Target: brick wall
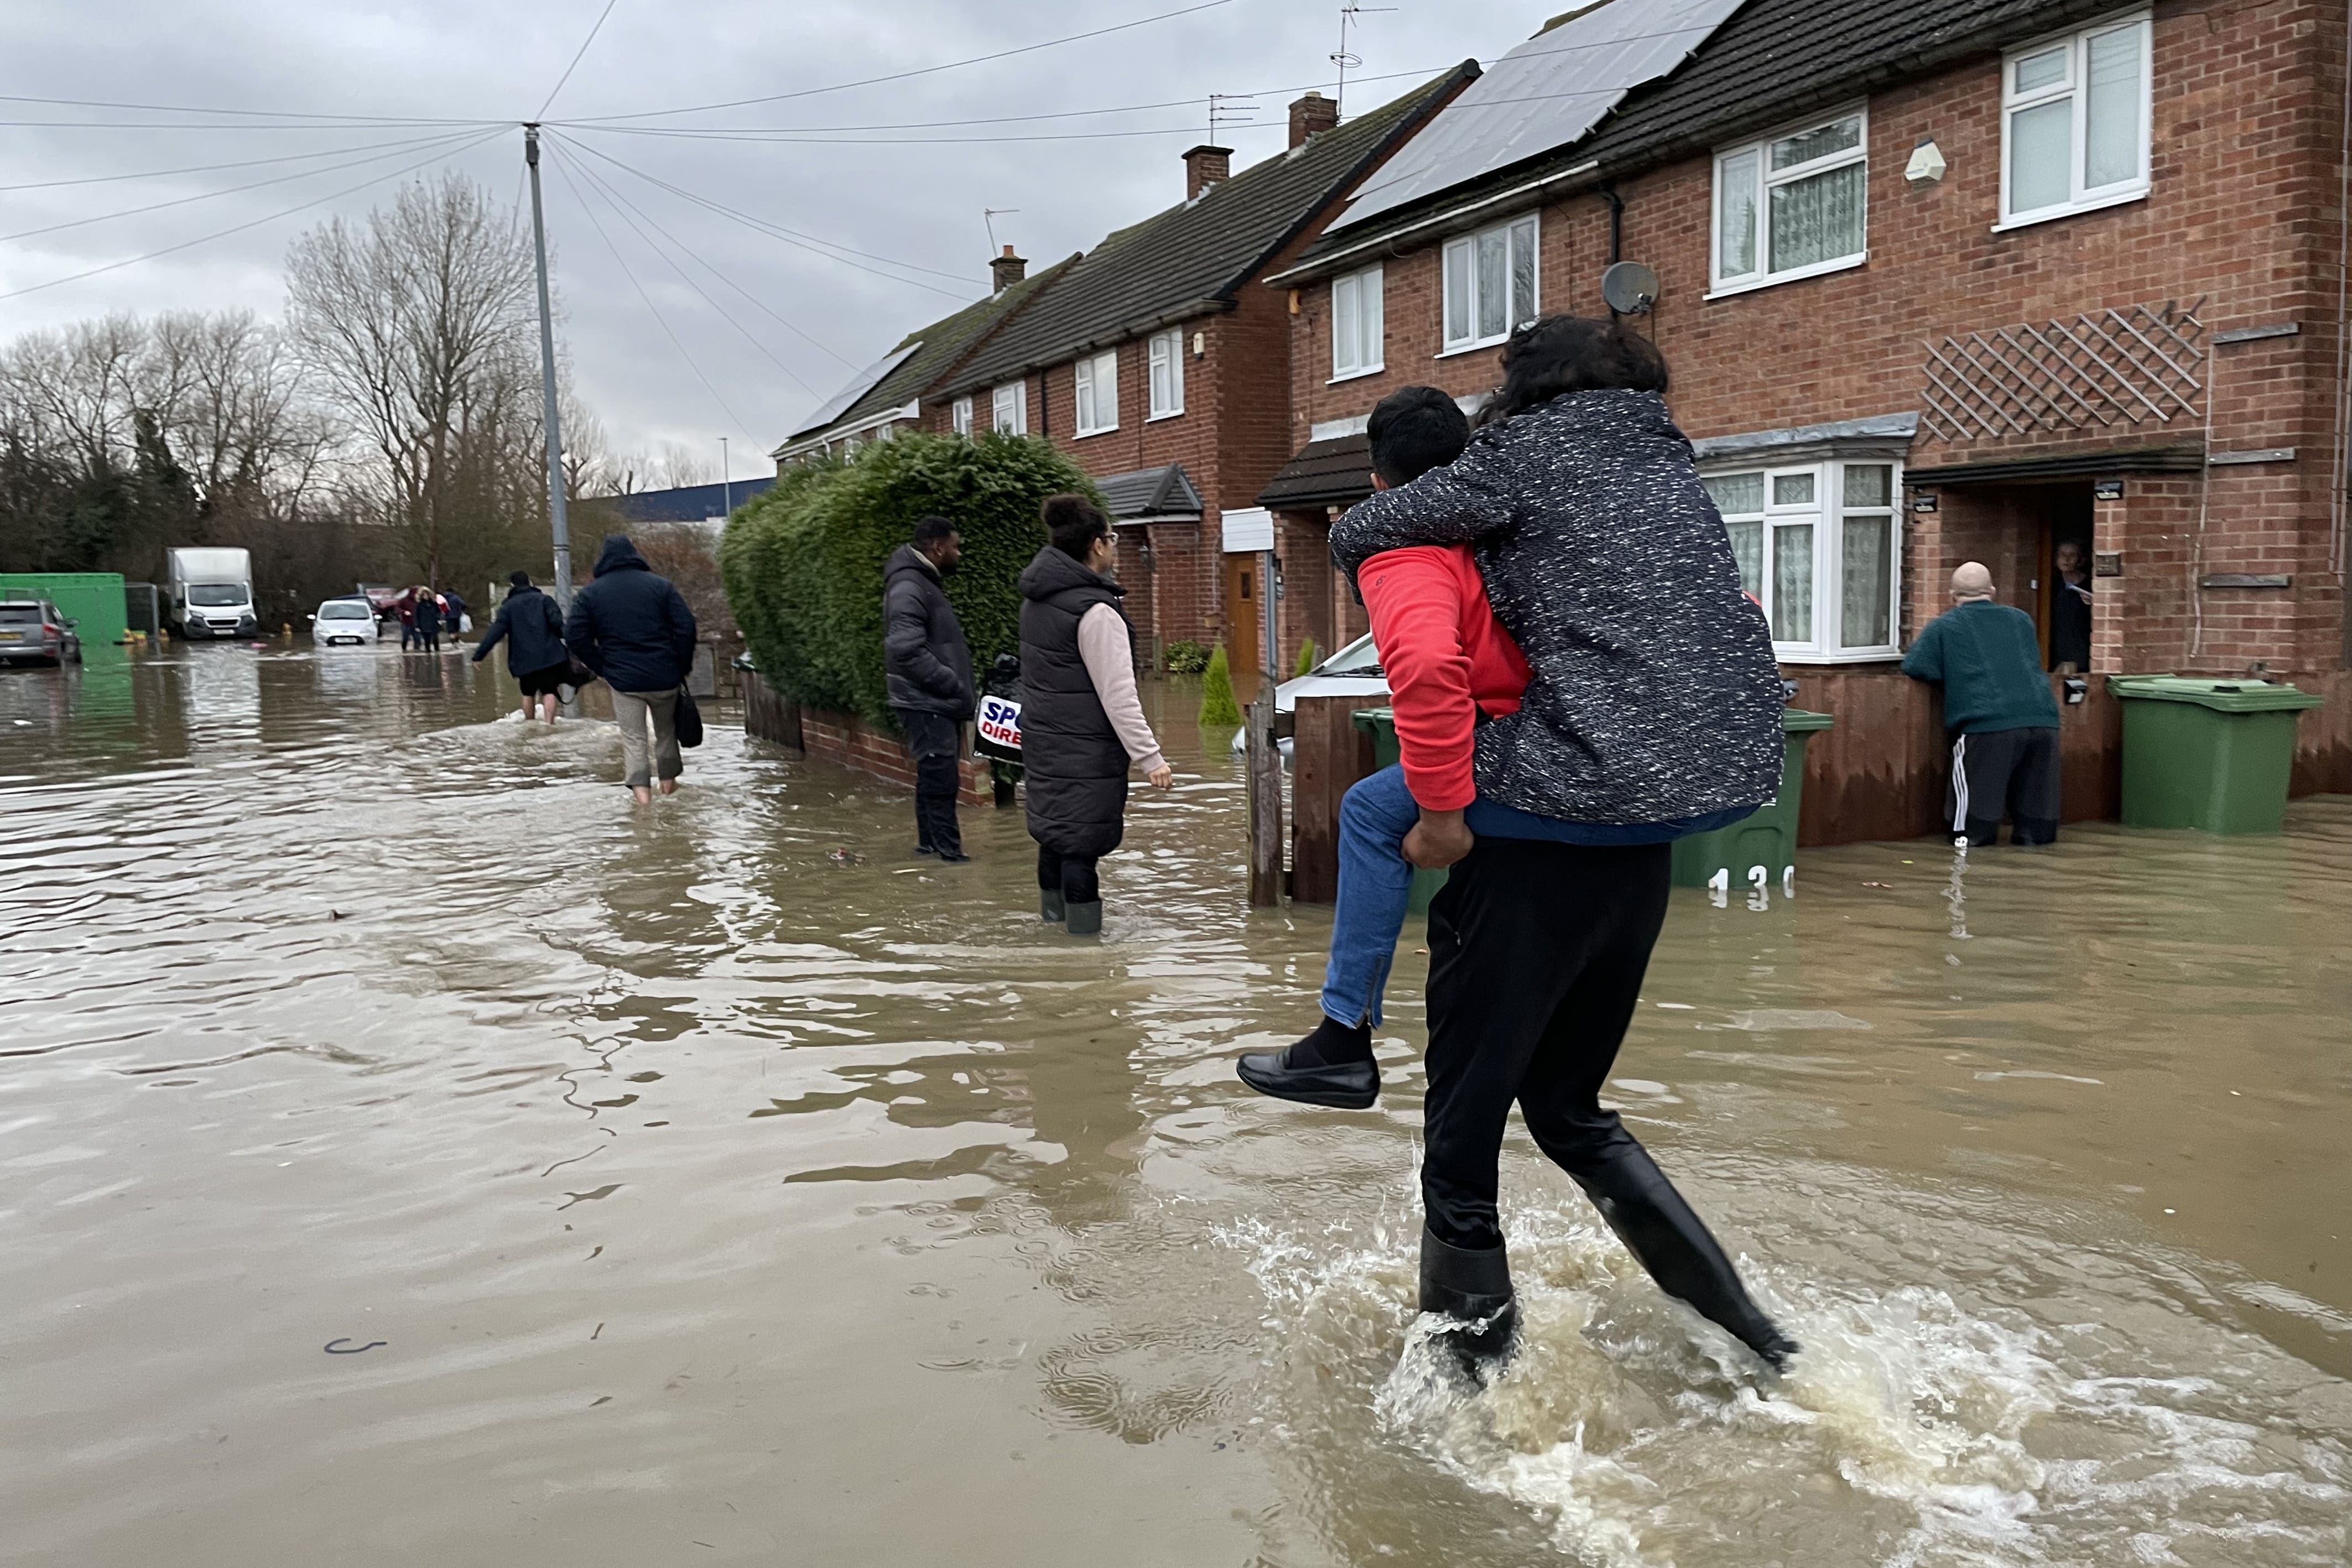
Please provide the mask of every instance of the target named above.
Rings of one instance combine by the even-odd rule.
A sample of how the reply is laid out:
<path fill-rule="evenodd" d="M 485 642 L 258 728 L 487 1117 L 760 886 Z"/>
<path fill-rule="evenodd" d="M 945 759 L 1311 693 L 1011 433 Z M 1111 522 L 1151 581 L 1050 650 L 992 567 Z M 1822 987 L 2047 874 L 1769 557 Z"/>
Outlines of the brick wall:
<path fill-rule="evenodd" d="M 2000 64 L 1991 56 L 1869 99 L 1869 259 L 1857 268 L 1707 300 L 1712 160 L 1697 156 L 1624 183 L 1623 255 L 1656 267 L 1664 285 L 1658 310 L 1643 324 L 1671 361 L 1675 417 L 1695 438 L 1920 409 L 1927 341 L 2084 311 L 2201 298 L 2209 331 L 2294 320 L 2296 335 L 2212 348 L 2206 364 L 2212 452 L 2294 446 L 2294 460 L 2191 474 L 2126 475 L 2125 498 L 2094 507 L 2095 549 L 2123 554 L 2124 576 L 2098 580 L 2094 668 L 2238 673 L 2256 658 L 2283 672 L 2317 674 L 2344 667 L 2347 630 L 2338 537 L 2338 310 L 2345 15 L 2343 0 L 2290 1 L 2228 10 L 2171 3 L 2155 8 L 2153 189 L 2147 199 L 1997 235 Z M 1494 350 L 1440 357 L 1440 250 L 1434 243 L 1385 262 L 1386 370 L 1329 386 L 1328 283 L 1297 290 L 1293 327 L 1290 445 L 1304 445 L 1313 423 L 1362 413 L 1389 391 L 1420 382 L 1458 395 L 1489 389 L 1499 377 Z M 1943 576 L 1970 551 L 1990 552 L 2007 599 L 2023 602 L 2040 569 L 2019 498 L 1948 486 L 1937 514 L 1906 516 L 1905 635 L 1947 604 Z M 1608 205 L 1584 193 L 1541 209 L 1542 308 L 1599 314 L 1598 278 L 1608 255 Z M 1914 444 L 1910 466 L 2206 440 L 2204 422 L 2186 418 L 2117 431 Z M 1902 173 L 1914 144 L 1932 135 L 1951 165 L 1943 182 L 1913 188 Z M 2212 572 L 2288 573 L 2292 589 L 2200 589 Z"/>
<path fill-rule="evenodd" d="M 803 708 L 799 715 L 805 754 L 895 784 L 912 793 L 916 783 L 914 766 L 900 737 L 872 726 L 858 716 L 832 711 Z M 967 757 L 961 763 L 960 800 L 966 805 L 986 805 L 993 800 L 988 765 Z"/>

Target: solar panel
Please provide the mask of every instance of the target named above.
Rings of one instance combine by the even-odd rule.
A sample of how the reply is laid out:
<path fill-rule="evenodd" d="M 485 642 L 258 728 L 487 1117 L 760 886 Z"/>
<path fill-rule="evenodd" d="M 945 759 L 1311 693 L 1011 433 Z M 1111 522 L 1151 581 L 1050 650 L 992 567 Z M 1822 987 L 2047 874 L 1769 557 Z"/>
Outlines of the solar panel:
<path fill-rule="evenodd" d="M 868 392 L 920 349 L 921 343 L 918 341 L 904 345 L 861 371 L 820 408 L 811 414 L 793 434 L 796 436 L 823 429 L 852 406 Z"/>
<path fill-rule="evenodd" d="M 1343 229 L 1495 171 L 1577 142 L 1633 88 L 1670 73 L 1738 9 L 1741 0 L 1605 0 L 1512 49 L 1454 100 L 1364 185 L 1330 229 Z"/>

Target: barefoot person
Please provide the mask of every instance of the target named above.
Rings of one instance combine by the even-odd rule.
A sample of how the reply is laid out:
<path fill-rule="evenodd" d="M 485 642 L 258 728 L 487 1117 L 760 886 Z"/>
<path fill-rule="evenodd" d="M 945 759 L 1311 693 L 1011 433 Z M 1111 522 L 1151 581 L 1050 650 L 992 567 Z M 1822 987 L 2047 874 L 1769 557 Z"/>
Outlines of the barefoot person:
<path fill-rule="evenodd" d="M 1042 505 L 1050 541 L 1022 572 L 1020 629 L 1023 703 L 1021 725 L 1027 823 L 1037 844 L 1041 914 L 1077 936 L 1099 935 L 1103 916 L 1096 862 L 1121 842 L 1129 767 L 1141 770 L 1156 789 L 1171 789 L 1172 774 L 1143 715 L 1134 673 L 1133 632 L 1119 602 L 1124 591 L 1112 576 L 1117 553 L 1112 526 L 1101 511 L 1081 495 L 1056 495 Z"/>
<path fill-rule="evenodd" d="M 555 724 L 558 685 L 568 679 L 570 665 L 562 640 L 562 618 L 552 600 L 532 584 L 527 572 L 519 570 L 510 574 L 510 591 L 495 614 L 492 623 L 471 657 L 478 664 L 502 640 L 507 644 L 509 667 L 522 689 L 524 722 L 530 722 L 536 707 L 546 724 Z"/>
<path fill-rule="evenodd" d="M 625 535 L 606 537 L 590 584 L 574 596 L 563 635 L 568 651 L 610 686 L 624 747 L 625 780 L 638 804 L 649 804 L 656 774 L 663 795 L 675 793 L 683 765 L 675 730 L 678 692 L 691 668 L 697 632 L 694 615 L 672 582 L 654 573 Z"/>
<path fill-rule="evenodd" d="M 1419 863 L 1454 866 L 1432 911 L 1420 1305 L 1451 1321 L 1444 1340 L 1466 1363 L 1489 1364 L 1510 1350 L 1517 1320 L 1496 1206 L 1500 1142 L 1515 1101 L 1540 1148 L 1571 1175 L 1653 1279 L 1778 1367 L 1797 1348 L 1754 1303 L 1714 1238 L 1599 1094 L 1625 1034 L 1667 905 L 1671 840 L 1694 821 L 1768 800 L 1780 784 L 1781 697 L 1767 626 L 1741 586 L 1727 536 L 1663 402 L 1667 369 L 1653 346 L 1612 322 L 1550 317 L 1517 332 L 1503 354 L 1505 380 L 1461 459 L 1360 503 L 1332 528 L 1334 560 L 1360 584 L 1382 553 L 1426 545 L 1469 545 L 1493 611 L 1526 658 L 1529 679 L 1517 710 L 1479 725 L 1465 682 L 1454 703 L 1469 723 L 1440 727 L 1432 738 L 1475 757 L 1476 799 L 1507 811 L 1477 833 L 1457 813 L 1423 802 L 1404 851 Z"/>

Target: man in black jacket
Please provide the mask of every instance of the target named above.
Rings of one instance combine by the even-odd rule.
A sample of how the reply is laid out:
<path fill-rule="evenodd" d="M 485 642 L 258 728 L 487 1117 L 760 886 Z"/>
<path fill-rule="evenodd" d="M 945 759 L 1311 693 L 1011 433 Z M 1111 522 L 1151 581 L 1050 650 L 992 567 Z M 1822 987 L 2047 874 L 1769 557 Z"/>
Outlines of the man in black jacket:
<path fill-rule="evenodd" d="M 639 804 L 650 803 L 655 775 L 664 795 L 675 793 L 683 765 L 675 732 L 678 692 L 691 667 L 697 635 L 695 617 L 672 582 L 654 573 L 625 535 L 606 537 L 591 583 L 575 596 L 563 632 L 568 651 L 610 685 L 624 745 L 625 780 Z"/>
<path fill-rule="evenodd" d="M 976 697 L 970 651 L 954 611 L 944 591 L 943 580 L 961 561 L 960 535 L 950 520 L 932 515 L 918 522 L 912 542 L 896 550 L 885 569 L 885 664 L 889 699 L 916 766 L 918 854 L 935 854 L 948 862 L 964 862 L 956 811 L 962 724 L 976 709 Z"/>
<path fill-rule="evenodd" d="M 541 718 L 551 727 L 555 722 L 559 685 L 570 677 L 570 663 L 562 642 L 564 624 L 553 601 L 532 584 L 527 572 L 519 570 L 510 574 L 510 591 L 473 654 L 473 663 L 481 663 L 502 640 L 508 645 L 509 668 L 520 685 L 524 701 L 522 717 L 529 723 L 536 706 Z"/>

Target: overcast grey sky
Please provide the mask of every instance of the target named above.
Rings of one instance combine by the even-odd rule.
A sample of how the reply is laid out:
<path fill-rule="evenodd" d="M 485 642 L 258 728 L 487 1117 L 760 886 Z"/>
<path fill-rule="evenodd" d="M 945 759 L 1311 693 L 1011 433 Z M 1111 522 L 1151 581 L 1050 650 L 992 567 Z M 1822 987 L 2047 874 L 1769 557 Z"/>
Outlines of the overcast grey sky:
<path fill-rule="evenodd" d="M 617 0 L 548 115 L 562 138 L 546 191 L 565 336 L 583 391 L 623 450 L 730 439 L 737 475 L 768 472 L 765 454 L 799 416 L 908 330 L 985 292 L 988 206 L 1000 238 L 1042 267 L 1181 196 L 1180 152 L 1206 137 L 1208 94 L 1255 92 L 1255 124 L 1221 129 L 1238 167 L 1282 148 L 1288 99 L 1332 78 L 1338 0 L 1236 0 L 1085 40 L 849 90 L 807 90 L 971 58 L 1176 11 L 1200 0 Z M 536 114 L 604 7 L 601 0 L 13 0 L 0 13 L 0 338 L 110 311 L 246 306 L 274 319 L 281 308 L 280 261 L 291 237 L 331 212 L 364 213 L 420 160 L 462 168 L 506 200 L 520 193 L 520 120 Z M 1348 93 L 1350 109 L 1369 108 L 1466 56 L 1492 59 L 1570 0 L 1393 0 L 1394 10 L 1364 12 L 1350 36 L 1367 84 Z M 798 247 L 650 183 L 595 154 L 770 224 L 904 266 Z M 192 115 L 24 101 L 42 98 L 318 115 L 309 123 L 217 112 Z M 252 226 L 74 282 L 38 286 L 249 223 Z M 587 121 L 779 94 L 801 96 L 723 110 Z M 664 234 L 691 253 L 674 266 L 654 248 Z M 975 120 L 918 130 L 844 129 Z"/>

